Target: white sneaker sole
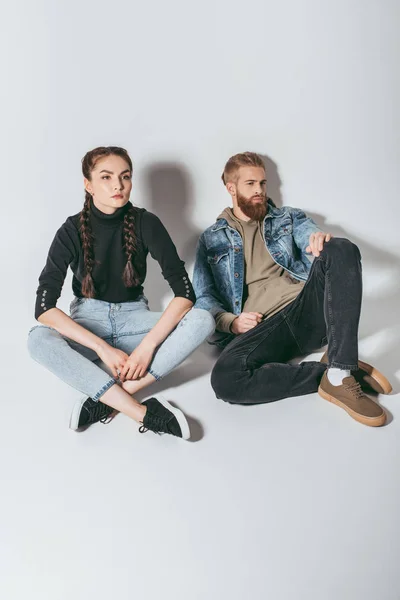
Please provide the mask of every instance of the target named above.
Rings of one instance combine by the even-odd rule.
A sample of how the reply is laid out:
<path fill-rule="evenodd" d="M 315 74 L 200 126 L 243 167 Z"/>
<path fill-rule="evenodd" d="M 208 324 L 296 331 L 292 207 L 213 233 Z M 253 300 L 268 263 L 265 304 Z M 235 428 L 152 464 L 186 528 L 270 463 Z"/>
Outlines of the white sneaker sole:
<path fill-rule="evenodd" d="M 159 395 L 155 396 L 159 402 L 168 410 L 173 413 L 177 420 L 179 424 L 182 434 L 182 439 L 187 440 L 190 438 L 190 430 L 188 422 L 183 412 L 179 409 L 171 405 L 166 399 Z"/>
<path fill-rule="evenodd" d="M 79 419 L 82 407 L 85 402 L 88 398 L 88 396 L 85 396 L 76 401 L 72 411 L 70 419 L 69 428 L 74 431 L 78 431 L 79 427 L 78 428 Z"/>

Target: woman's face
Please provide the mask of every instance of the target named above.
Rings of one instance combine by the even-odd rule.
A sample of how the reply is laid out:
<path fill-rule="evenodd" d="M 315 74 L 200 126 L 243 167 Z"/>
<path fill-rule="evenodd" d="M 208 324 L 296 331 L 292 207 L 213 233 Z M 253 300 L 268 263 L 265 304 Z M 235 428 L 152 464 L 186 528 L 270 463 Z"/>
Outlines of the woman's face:
<path fill-rule="evenodd" d="M 98 160 L 95 167 L 92 171 L 90 180 L 84 178 L 85 189 L 92 195 L 95 206 L 101 211 L 107 214 L 112 214 L 119 208 L 123 206 L 129 201 L 132 185 L 132 174 L 128 164 L 124 159 L 116 155 L 112 155 Z"/>

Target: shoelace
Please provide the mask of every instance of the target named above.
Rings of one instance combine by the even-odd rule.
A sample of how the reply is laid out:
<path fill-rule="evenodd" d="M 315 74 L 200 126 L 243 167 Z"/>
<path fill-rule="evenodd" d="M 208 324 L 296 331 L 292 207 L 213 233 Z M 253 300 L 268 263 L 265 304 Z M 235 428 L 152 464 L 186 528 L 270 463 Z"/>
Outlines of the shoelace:
<path fill-rule="evenodd" d="M 356 399 L 358 399 L 362 396 L 364 395 L 364 394 L 359 382 L 355 381 L 354 383 L 349 384 L 345 384 L 345 388 L 353 395 L 354 395 Z"/>
<path fill-rule="evenodd" d="M 111 407 L 98 403 L 97 405 L 92 407 L 89 411 L 89 422 L 95 422 L 99 421 L 104 424 L 109 423 L 112 419 L 108 410 Z"/>
<path fill-rule="evenodd" d="M 111 413 L 110 415 L 106 415 L 102 418 L 100 420 L 101 423 L 104 424 L 109 424 L 113 419 L 113 417 Z"/>
<path fill-rule="evenodd" d="M 149 425 L 151 425 L 151 427 L 146 427 L 142 424 L 139 428 L 139 432 L 141 433 L 145 433 L 150 430 L 156 433 L 160 434 L 160 430 L 165 431 L 166 427 L 166 420 L 163 418 L 156 415 L 150 414 L 148 416 Z"/>
<path fill-rule="evenodd" d="M 142 425 L 139 428 L 139 432 L 141 433 L 145 433 L 149 431 L 153 431 L 151 432 L 158 434 L 156 435 L 161 435 L 161 433 L 162 432 L 158 431 L 151 430 Z"/>

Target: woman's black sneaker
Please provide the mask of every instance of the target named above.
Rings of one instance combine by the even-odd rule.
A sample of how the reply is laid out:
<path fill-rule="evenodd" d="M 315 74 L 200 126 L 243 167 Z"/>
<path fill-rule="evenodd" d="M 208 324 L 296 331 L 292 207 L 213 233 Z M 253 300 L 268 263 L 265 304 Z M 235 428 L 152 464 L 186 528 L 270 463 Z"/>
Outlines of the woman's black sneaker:
<path fill-rule="evenodd" d="M 150 398 L 142 403 L 147 409 L 142 425 L 139 429 L 140 433 L 144 433 L 149 430 L 158 433 L 166 433 L 180 437 L 186 440 L 190 438 L 190 432 L 188 423 L 186 418 L 182 411 L 172 406 L 164 399 L 157 400 L 156 398 Z"/>
<path fill-rule="evenodd" d="M 83 397 L 75 403 L 71 416 L 69 427 L 73 430 L 77 431 L 99 421 L 104 424 L 108 423 L 112 420 L 111 416 L 114 411 L 113 408 L 99 401 L 95 402 L 91 398 Z"/>

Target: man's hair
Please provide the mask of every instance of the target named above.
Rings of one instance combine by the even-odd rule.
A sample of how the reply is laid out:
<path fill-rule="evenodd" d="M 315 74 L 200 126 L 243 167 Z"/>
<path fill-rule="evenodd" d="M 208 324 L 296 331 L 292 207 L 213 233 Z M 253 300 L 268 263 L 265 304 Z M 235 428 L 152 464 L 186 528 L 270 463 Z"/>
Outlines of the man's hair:
<path fill-rule="evenodd" d="M 241 166 L 262 167 L 265 171 L 265 166 L 261 156 L 256 153 L 252 152 L 245 152 L 243 153 L 239 153 L 229 158 L 224 168 L 223 173 L 221 177 L 224 184 L 226 185 L 228 181 L 234 181 L 236 184 L 236 178 L 237 172 Z"/>

